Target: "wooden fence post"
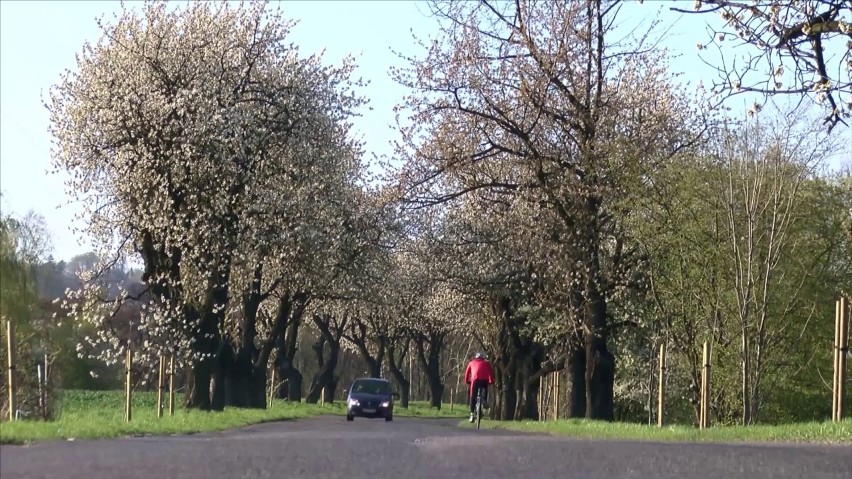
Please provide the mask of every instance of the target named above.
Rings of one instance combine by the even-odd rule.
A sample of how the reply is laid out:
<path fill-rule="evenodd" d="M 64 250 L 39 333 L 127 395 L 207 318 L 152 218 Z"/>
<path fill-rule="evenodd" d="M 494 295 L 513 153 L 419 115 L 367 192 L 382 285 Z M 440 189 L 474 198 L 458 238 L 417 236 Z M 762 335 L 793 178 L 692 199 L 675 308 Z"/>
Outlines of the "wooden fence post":
<path fill-rule="evenodd" d="M 325 395 L 326 389 L 324 386 L 321 390 L 320 405 L 322 407 L 324 407 L 325 401 Z"/>
<path fill-rule="evenodd" d="M 15 331 L 14 324 L 10 318 L 7 323 L 7 357 L 8 361 L 7 365 L 8 381 L 8 389 L 9 417 L 10 421 L 14 421 L 17 407 L 16 396 L 15 366 L 16 354 L 15 345 L 16 345 L 14 337 Z"/>
<path fill-rule="evenodd" d="M 701 372 L 701 413 L 699 422 L 699 426 L 701 429 L 705 429 L 709 426 L 710 422 L 708 417 L 710 414 L 709 399 L 710 401 L 710 345 L 705 340 L 704 344 L 703 365 Z"/>
<path fill-rule="evenodd" d="M 660 345 L 659 358 L 658 386 L 657 417 L 657 423 L 658 427 L 662 427 L 664 424 L 665 390 L 666 355 L 666 345 L 665 342 Z"/>
<path fill-rule="evenodd" d="M 543 420 L 543 415 L 544 397 L 543 393 L 544 389 L 544 382 L 545 378 L 543 374 L 539 378 L 539 383 L 538 406 L 538 420 L 541 421 Z"/>
<path fill-rule="evenodd" d="M 47 397 L 47 390 L 49 378 L 49 356 L 46 352 L 43 356 L 43 374 L 42 387 L 43 385 L 41 400 L 43 404 L 43 411 L 44 419 L 47 420 L 49 415 L 48 412 L 49 409 Z"/>
<path fill-rule="evenodd" d="M 456 389 L 454 388 L 451 389 L 450 404 L 450 412 L 453 412 L 454 408 L 455 397 L 456 393 Z"/>
<path fill-rule="evenodd" d="M 849 350 L 848 346 L 849 324 L 849 306 L 847 297 L 841 296 L 838 305 L 839 333 L 837 354 L 838 358 L 837 365 L 837 417 L 836 421 L 841 422 L 846 414 L 845 407 L 847 375 L 847 355 Z"/>
<path fill-rule="evenodd" d="M 47 418 L 47 414 L 46 405 L 45 398 L 46 400 L 45 391 L 44 372 L 42 364 L 38 364 L 36 370 L 37 368 L 38 392 L 38 402 L 39 408 L 42 414 L 42 417 L 45 421 Z"/>
<path fill-rule="evenodd" d="M 840 299 L 834 302 L 834 342 L 832 345 L 834 356 L 834 360 L 831 370 L 831 421 L 837 421 L 837 400 L 840 396 L 838 393 L 838 388 L 840 384 L 840 326 L 842 315 L 840 311 Z"/>
<path fill-rule="evenodd" d="M 163 415 L 163 396 L 164 386 L 165 364 L 165 360 L 163 355 L 160 355 L 159 358 L 158 379 L 157 402 L 157 417 L 162 419 Z"/>
<path fill-rule="evenodd" d="M 555 382 L 554 405 L 554 420 L 559 420 L 559 409 L 560 387 L 560 373 L 558 369 L 555 373 Z"/>
<path fill-rule="evenodd" d="M 651 344 L 649 351 L 648 375 L 647 382 L 648 387 L 647 404 L 647 410 L 648 414 L 647 423 L 649 427 L 653 424 L 655 411 L 654 404 L 654 392 L 653 387 L 655 375 L 655 366 L 653 363 L 653 348 Z"/>
<path fill-rule="evenodd" d="M 175 359 L 174 354 L 170 354 L 169 375 L 169 415 L 174 417 L 174 387 L 175 365 Z"/>
<path fill-rule="evenodd" d="M 269 400 L 270 405 L 277 395 L 276 378 L 276 369 L 274 366 L 270 368 L 271 370 L 270 376 L 271 378 L 270 385 Z"/>
<path fill-rule="evenodd" d="M 131 397 L 132 393 L 131 373 L 132 359 L 132 353 L 129 342 L 126 351 L 125 365 L 126 387 L 125 421 L 130 422 L 132 418 L 132 401 Z"/>

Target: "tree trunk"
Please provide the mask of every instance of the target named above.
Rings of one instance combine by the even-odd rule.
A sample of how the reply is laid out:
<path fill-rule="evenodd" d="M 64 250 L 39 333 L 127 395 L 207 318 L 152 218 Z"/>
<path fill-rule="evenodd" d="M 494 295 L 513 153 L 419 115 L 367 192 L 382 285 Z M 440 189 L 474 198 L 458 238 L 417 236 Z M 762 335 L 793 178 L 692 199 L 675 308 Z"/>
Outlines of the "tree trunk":
<path fill-rule="evenodd" d="M 515 348 L 517 370 L 516 375 L 516 391 L 517 402 L 514 417 L 519 420 L 524 419 L 538 419 L 538 388 L 541 376 L 546 373 L 556 371 L 562 368 L 562 360 L 544 363 L 545 353 L 543 347 L 529 338 L 517 336 L 514 343 L 520 346 Z"/>
<path fill-rule="evenodd" d="M 758 332 L 757 343 L 755 347 L 754 377 L 752 393 L 751 412 L 751 422 L 756 424 L 759 420 L 759 415 L 761 403 L 761 383 L 763 368 L 763 352 L 765 348 L 766 338 L 766 331 L 761 327 Z"/>
<path fill-rule="evenodd" d="M 525 388 L 523 392 L 526 406 L 524 413 L 524 417 L 528 419 L 537 419 L 540 413 L 538 405 L 539 399 L 539 389 L 541 382 L 541 375 L 538 378 L 530 382 L 525 380 Z"/>
<path fill-rule="evenodd" d="M 751 406 L 750 397 L 751 393 L 750 380 L 751 373 L 750 368 L 750 343 L 747 329 L 743 322 L 742 335 L 742 350 L 741 357 L 742 375 L 741 394 L 743 403 L 742 408 L 742 425 L 751 425 Z"/>
<path fill-rule="evenodd" d="M 441 373 L 440 364 L 441 351 L 443 347 L 444 335 L 434 332 L 416 342 L 418 359 L 427 377 L 427 381 L 430 391 L 430 406 L 439 410 L 441 409 L 444 386 Z M 428 353 L 424 350 L 427 343 L 429 348 Z"/>
<path fill-rule="evenodd" d="M 614 421 L 614 384 L 615 362 L 614 356 L 608 351 L 605 339 L 592 335 L 586 344 L 586 373 L 585 377 L 587 386 L 586 391 L 586 418 Z"/>
<path fill-rule="evenodd" d="M 210 409 L 213 411 L 223 411 L 225 407 L 225 393 L 226 389 L 225 380 L 225 371 L 221 364 L 218 361 L 214 367 L 211 383 L 211 389 L 210 393 L 211 397 L 211 404 Z"/>
<path fill-rule="evenodd" d="M 335 375 L 335 371 L 338 363 L 340 347 L 339 342 L 328 341 L 323 336 L 314 346 L 320 368 L 319 372 L 314 375 L 309 393 L 306 398 L 306 403 L 316 404 L 319 400 L 324 387 L 326 395 L 322 398 L 327 402 L 333 402 L 334 395 L 338 379 Z M 325 353 L 326 345 L 328 350 L 328 359 L 325 358 Z"/>
<path fill-rule="evenodd" d="M 315 315 L 311 318 L 321 334 L 320 338 L 313 346 L 320 370 L 314 375 L 311 388 L 305 402 L 315 403 L 319 400 L 321 393 L 325 390 L 324 400 L 332 403 L 338 379 L 335 374 L 340 354 L 340 343 L 344 329 L 349 319 L 348 315 L 345 314 L 336 320 L 336 326 L 334 316 L 328 315 Z M 328 346 L 328 360 L 324 358 L 325 346 Z"/>
<path fill-rule="evenodd" d="M 368 373 L 369 377 L 378 378 L 382 378 L 382 368 L 387 342 L 384 331 L 372 331 L 368 329 L 367 324 L 363 322 L 360 318 L 350 318 L 349 323 L 350 334 L 344 337 L 355 345 L 368 367 Z M 378 347 L 376 354 L 371 354 L 369 346 L 371 332 L 377 335 Z"/>
<path fill-rule="evenodd" d="M 213 362 L 213 358 L 204 358 L 197 361 L 188 371 L 188 386 L 185 401 L 185 407 L 189 409 L 210 410 L 211 406 L 210 397 L 210 389 L 212 378 Z"/>
<path fill-rule="evenodd" d="M 310 302 L 310 293 L 297 293 L 293 298 L 290 314 L 285 331 L 275 339 L 276 357 L 275 365 L 276 369 L 276 376 L 286 383 L 286 387 L 278 389 L 278 398 L 300 403 L 302 395 L 302 386 L 303 376 L 294 365 L 294 361 L 297 351 L 299 329 L 304 312 Z"/>
<path fill-rule="evenodd" d="M 586 418 L 610 421 L 614 421 L 614 394 L 615 358 L 607 347 L 607 322 L 606 303 L 593 280 L 589 279 L 587 283 L 587 297 L 586 312 L 590 327 L 586 334 L 585 341 L 586 363 L 585 381 L 586 385 Z"/>
<path fill-rule="evenodd" d="M 368 355 L 363 356 L 368 366 L 368 370 L 371 378 L 381 378 L 382 376 L 383 350 L 383 346 L 380 346 L 380 353 L 375 357 Z"/>
<path fill-rule="evenodd" d="M 284 399 L 291 402 L 300 402 L 302 397 L 302 390 L 303 376 L 299 370 L 293 366 L 292 362 L 284 359 L 276 371 L 277 374 L 285 384 L 285 387 L 279 389 L 278 394 L 278 399 Z"/>
<path fill-rule="evenodd" d="M 192 346 L 192 351 L 195 356 L 194 364 L 190 368 L 190 387 L 187 391 L 185 401 L 185 407 L 189 409 L 209 410 L 213 408 L 211 387 L 215 372 L 219 369 L 217 363 L 220 344 L 221 340 L 215 315 L 207 312 L 202 321 L 196 339 Z M 192 307 L 190 311 L 196 311 Z"/>
<path fill-rule="evenodd" d="M 391 374 L 396 381 L 400 389 L 400 407 L 404 408 L 408 408 L 410 399 L 409 395 L 410 387 L 410 381 L 404 374 L 400 365 L 404 364 L 409 345 L 409 341 L 405 342 L 400 349 L 400 356 L 397 360 L 396 353 L 396 346 L 392 339 L 388 344 L 388 361 Z"/>
<path fill-rule="evenodd" d="M 266 408 L 266 363 L 268 355 L 261 356 L 255 342 L 257 334 L 256 329 L 257 313 L 264 298 L 260 295 L 260 288 L 262 268 L 258 266 L 255 270 L 255 277 L 251 289 L 243 298 L 243 310 L 242 321 L 237 336 L 236 352 L 231 351 L 233 359 L 227 369 L 225 399 L 226 405 L 244 408 Z M 279 306 L 279 315 L 283 306 L 288 313 L 289 301 L 285 299 L 286 303 Z M 281 334 L 277 331 L 273 330 L 272 335 Z"/>
<path fill-rule="evenodd" d="M 385 350 L 384 342 L 380 340 L 380 342 L 377 354 L 374 357 L 369 351 L 366 344 L 362 345 L 356 345 L 360 352 L 368 367 L 368 371 L 369 377 L 376 378 L 382 378 L 382 367 L 384 358 Z"/>
<path fill-rule="evenodd" d="M 499 365 L 495 364 L 493 366 L 495 379 L 494 392 L 494 406 L 491 411 L 490 417 L 493 419 L 501 419 L 503 416 L 503 404 L 504 400 L 503 387 L 504 382 L 502 369 Z M 464 390 L 469 393 L 469 389 Z"/>
<path fill-rule="evenodd" d="M 537 388 L 538 382 L 531 379 L 536 372 L 541 369 L 540 362 L 534 365 L 534 358 L 528 355 L 521 360 L 522 367 L 517 379 L 517 389 L 520 395 L 516 408 L 515 416 L 519 419 L 534 419 L 538 417 L 537 397 L 533 397 L 531 385 L 535 383 Z"/>
<path fill-rule="evenodd" d="M 427 369 L 427 376 L 430 389 L 431 401 L 430 406 L 439 410 L 441 410 L 444 387 L 440 372 L 440 362 L 436 359 L 433 360 L 430 353 L 430 358 L 429 365 Z"/>
<path fill-rule="evenodd" d="M 227 406 L 231 406 L 243 408 L 267 408 L 266 396 L 267 378 L 265 367 L 256 367 L 248 352 L 242 350 L 237 356 L 227 371 L 225 401 Z"/>
<path fill-rule="evenodd" d="M 501 398 L 499 416 L 494 416 L 502 420 L 514 420 L 517 402 L 517 393 L 515 389 L 516 379 L 516 356 L 507 350 L 500 362 L 500 382 Z"/>
<path fill-rule="evenodd" d="M 571 344 L 567 363 L 567 376 L 569 389 L 567 414 L 569 418 L 584 418 L 586 414 L 586 385 L 585 381 L 586 369 L 586 354 L 583 346 L 579 344 Z"/>
<path fill-rule="evenodd" d="M 493 311 L 499 322 L 500 326 L 497 333 L 498 356 L 493 365 L 496 370 L 499 403 L 497 409 L 492 413 L 492 417 L 501 420 L 513 420 L 515 416 L 517 401 L 516 378 L 517 366 L 517 359 L 515 339 L 510 308 L 510 300 L 505 297 L 496 298 L 492 305 Z"/>
<path fill-rule="evenodd" d="M 294 365 L 294 361 L 297 350 L 297 341 L 300 322 L 302 318 L 292 318 L 287 328 L 285 334 L 279 337 L 276 346 L 277 352 L 275 365 L 276 369 L 276 374 L 282 381 L 286 382 L 286 387 L 280 388 L 278 392 L 278 398 L 294 402 L 301 402 L 303 376 Z"/>
<path fill-rule="evenodd" d="M 510 421 L 515 419 L 515 413 L 517 402 L 517 393 L 514 387 L 515 381 L 515 375 L 514 371 L 504 371 L 504 383 L 501 388 L 502 391 L 501 420 Z"/>
<path fill-rule="evenodd" d="M 221 411 L 225 406 L 224 367 L 222 355 L 224 351 L 223 339 L 220 334 L 220 326 L 224 321 L 224 316 L 229 299 L 229 290 L 228 283 L 230 272 L 230 258 L 225 258 L 223 269 L 217 272 L 214 278 L 214 282 L 201 308 L 189 307 L 184 310 L 188 320 L 200 317 L 201 321 L 192 346 L 192 350 L 196 357 L 191 391 L 187 391 L 186 408 Z"/>
<path fill-rule="evenodd" d="M 599 226 L 600 199 L 592 197 L 585 202 L 585 228 L 586 250 L 588 254 L 584 275 L 584 302 L 582 312 L 585 323 L 584 333 L 585 353 L 586 418 L 610 421 L 614 421 L 614 395 L 615 359 L 612 353 L 608 350 L 607 341 L 609 334 L 608 316 L 606 299 L 601 288 L 603 273 L 600 262 L 599 251 L 601 242 Z"/>

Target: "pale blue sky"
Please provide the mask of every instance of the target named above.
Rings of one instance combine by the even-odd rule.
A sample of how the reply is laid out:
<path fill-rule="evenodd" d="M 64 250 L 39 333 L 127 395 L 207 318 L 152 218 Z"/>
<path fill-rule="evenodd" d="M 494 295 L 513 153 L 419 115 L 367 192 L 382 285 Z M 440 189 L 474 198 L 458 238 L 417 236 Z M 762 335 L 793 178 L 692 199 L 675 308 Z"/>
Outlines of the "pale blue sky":
<path fill-rule="evenodd" d="M 0 203 L 3 213 L 25 214 L 30 208 L 45 217 L 53 237 L 54 258 L 65 260 L 88 249 L 69 228 L 83 225 L 74 219 L 81 209 L 67 204 L 63 174 L 49 174 L 51 138 L 47 132 L 48 115 L 42 104 L 42 97 L 59 78 L 62 70 L 75 68 L 75 56 L 86 40 L 95 42 L 100 36 L 94 17 L 120 10 L 119 2 L 100 1 L 52 2 L 2 0 L 0 4 L 0 165 L 0 189 L 4 193 Z M 282 2 L 285 15 L 300 20 L 291 38 L 305 52 L 314 52 L 325 48 L 328 61 L 336 62 L 349 53 L 358 56 L 359 75 L 372 82 L 363 93 L 370 99 L 371 111 L 366 111 L 356 124 L 365 141 L 368 153 L 389 154 L 393 133 L 387 125 L 394 123 L 393 106 L 402 99 L 406 91 L 390 79 L 388 69 L 401 63 L 389 48 L 406 53 L 412 51 L 411 30 L 420 35 L 434 33 L 435 20 L 423 14 L 428 11 L 426 5 L 411 1 L 288 1 Z M 662 11 L 667 24 L 673 25 L 666 46 L 682 56 L 673 62 L 674 69 L 683 72 L 687 80 L 694 81 L 712 73 L 697 59 L 695 45 L 707 38 L 703 26 L 706 19 L 669 13 L 666 8 L 672 3 L 659 1 L 640 6 L 631 1 L 624 7 L 631 21 L 641 17 L 647 20 Z M 676 3 L 691 4 L 691 0 Z"/>

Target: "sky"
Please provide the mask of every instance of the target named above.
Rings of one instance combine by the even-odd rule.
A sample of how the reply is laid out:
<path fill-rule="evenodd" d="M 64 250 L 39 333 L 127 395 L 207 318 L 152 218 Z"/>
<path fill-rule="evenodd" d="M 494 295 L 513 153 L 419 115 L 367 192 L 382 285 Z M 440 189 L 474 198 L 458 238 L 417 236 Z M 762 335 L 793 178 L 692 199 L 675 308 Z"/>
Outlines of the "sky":
<path fill-rule="evenodd" d="M 65 1 L 1 0 L 0 5 L 0 193 L 0 212 L 22 216 L 30 210 L 44 216 L 52 238 L 55 260 L 67 260 L 90 249 L 88 244 L 75 229 L 85 224 L 77 217 L 82 210 L 73 203 L 64 186 L 64 173 L 51 173 L 50 154 L 52 139 L 48 132 L 49 116 L 42 103 L 64 70 L 75 68 L 75 55 L 86 41 L 95 42 L 101 37 L 94 18 L 122 10 L 118 1 Z M 390 78 L 389 67 L 403 65 L 391 49 L 406 54 L 419 53 L 411 39 L 412 32 L 419 36 L 434 34 L 437 26 L 424 3 L 396 0 L 372 1 L 334 1 L 314 0 L 272 2 L 273 6 L 280 4 L 285 16 L 299 20 L 291 39 L 306 54 L 325 50 L 325 59 L 337 63 L 348 54 L 355 55 L 359 67 L 356 73 L 371 82 L 361 93 L 369 98 L 372 109 L 356 121 L 356 127 L 363 138 L 367 154 L 390 155 L 394 133 L 390 126 L 394 121 L 393 108 L 407 92 Z M 671 65 L 693 84 L 700 78 L 713 74 L 698 58 L 695 45 L 708 39 L 704 24 L 715 19 L 669 13 L 668 8 L 673 2 L 659 0 L 625 4 L 624 13 L 629 21 L 645 21 L 658 16 L 670 30 L 665 44 L 677 57 Z M 691 0 L 674 2 L 683 7 L 692 4 Z M 141 2 L 127 2 L 133 8 L 141 7 Z"/>

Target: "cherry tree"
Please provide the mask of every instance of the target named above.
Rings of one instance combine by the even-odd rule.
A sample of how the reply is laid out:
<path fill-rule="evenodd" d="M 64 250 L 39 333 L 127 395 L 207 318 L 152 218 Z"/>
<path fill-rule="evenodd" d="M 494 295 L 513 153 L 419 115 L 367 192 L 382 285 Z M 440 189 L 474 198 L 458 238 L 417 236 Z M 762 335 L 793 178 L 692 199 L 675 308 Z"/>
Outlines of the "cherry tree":
<path fill-rule="evenodd" d="M 703 128 L 696 122 L 687 97 L 674 86 L 666 66 L 665 53 L 651 48 L 649 36 L 640 36 L 617 41 L 613 32 L 621 3 L 593 0 L 563 4 L 531 1 L 508 3 L 435 1 L 430 4 L 441 25 L 441 38 L 422 43 L 426 52 L 424 58 L 410 58 L 410 68 L 396 71 L 396 78 L 413 91 L 401 108 L 409 114 L 399 151 L 408 161 L 397 174 L 408 202 L 421 206 L 437 205 L 482 189 L 503 197 L 518 196 L 529 211 L 547 211 L 541 217 L 551 221 L 548 251 L 559 251 L 554 245 L 562 245 L 563 256 L 552 259 L 561 269 L 562 284 L 577 300 L 570 306 L 581 323 L 585 369 L 583 381 L 587 418 L 612 419 L 615 359 L 607 344 L 620 321 L 613 321 L 615 297 L 628 295 L 633 285 L 628 281 L 638 259 L 620 220 L 630 213 L 630 198 L 652 187 L 652 175 L 699 138 Z"/>
<path fill-rule="evenodd" d="M 51 130 L 56 139 L 54 166 L 70 173 L 69 189 L 83 204 L 89 221 L 86 231 L 99 245 L 104 265 L 134 257 L 143 261 L 147 298 L 140 323 L 132 326 L 147 337 L 141 360 L 151 359 L 163 351 L 177 351 L 191 367 L 187 406 L 205 409 L 224 407 L 225 342 L 222 337 L 230 317 L 230 296 L 247 292 L 264 296 L 276 290 L 279 312 L 298 298 L 304 303 L 304 291 L 295 291 L 278 281 L 294 269 L 286 262 L 304 254 L 304 249 L 286 250 L 290 244 L 309 245 L 321 234 L 334 238 L 339 233 L 320 226 L 305 227 L 315 218 L 307 206 L 320 195 L 338 191 L 341 173 L 352 173 L 359 149 L 349 138 L 349 119 L 363 102 L 353 91 L 351 59 L 336 67 L 325 66 L 317 55 L 302 59 L 293 45 L 285 43 L 293 23 L 260 3 L 244 6 L 198 3 L 170 11 L 164 2 L 147 2 L 141 14 L 126 10 L 111 23 L 100 21 L 103 35 L 97 44 L 86 44 L 77 58 L 77 72 L 67 71 L 50 96 Z M 87 286 L 72 302 L 75 316 L 99 324 L 106 360 L 115 361 L 130 343 L 109 327 L 111 311 L 130 296 L 126 293 L 113 298 L 100 298 L 96 274 L 86 275 Z M 282 239 L 274 248 L 264 248 L 264 243 L 275 236 Z M 278 275 L 262 275 L 260 267 L 280 270 Z M 251 327 L 243 327 L 244 338 L 251 337 Z M 268 284 L 260 293 L 254 286 Z"/>

